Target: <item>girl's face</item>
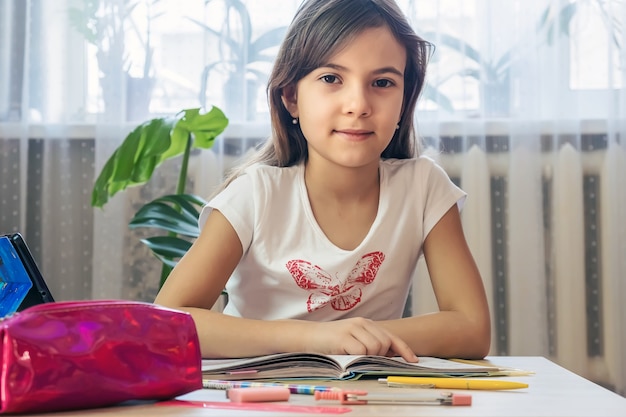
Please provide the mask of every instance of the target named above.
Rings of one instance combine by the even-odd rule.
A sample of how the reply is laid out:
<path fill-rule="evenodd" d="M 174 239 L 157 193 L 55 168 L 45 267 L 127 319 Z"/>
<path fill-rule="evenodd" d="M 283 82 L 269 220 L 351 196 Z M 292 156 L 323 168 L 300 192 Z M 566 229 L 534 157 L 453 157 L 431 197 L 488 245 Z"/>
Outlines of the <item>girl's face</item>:
<path fill-rule="evenodd" d="M 386 26 L 365 30 L 323 64 L 300 80 L 295 89 L 286 89 L 283 96 L 283 102 L 292 116 L 299 119 L 300 127 L 308 144 L 309 163 L 322 160 L 341 166 L 355 168 L 378 164 L 381 154 L 391 140 L 401 116 L 404 86 L 404 72 L 406 64 L 406 50 L 397 41 Z"/>

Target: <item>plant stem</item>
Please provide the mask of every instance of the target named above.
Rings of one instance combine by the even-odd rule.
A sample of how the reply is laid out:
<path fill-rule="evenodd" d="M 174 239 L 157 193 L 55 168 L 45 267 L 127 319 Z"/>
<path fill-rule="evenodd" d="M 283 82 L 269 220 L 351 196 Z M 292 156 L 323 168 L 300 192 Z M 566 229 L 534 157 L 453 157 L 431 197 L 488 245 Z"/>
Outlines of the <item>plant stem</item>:
<path fill-rule="evenodd" d="M 188 135 L 187 141 L 184 152 L 182 158 L 181 168 L 175 193 L 178 195 L 185 193 L 185 189 L 187 178 L 188 167 L 193 138 L 191 132 Z M 159 289 L 162 287 L 170 272 L 171 272 L 171 268 L 164 264 L 162 266 Z M 177 234 L 173 232 L 168 232 L 168 236 L 177 237 Z M 180 207 L 176 207 L 179 211 L 182 210 Z"/>
<path fill-rule="evenodd" d="M 189 159 L 191 150 L 191 146 L 193 141 L 192 135 L 193 134 L 189 133 L 182 160 L 181 170 L 179 175 L 178 182 L 176 189 L 176 194 L 185 194 L 185 187 L 187 180 L 187 176 Z"/>

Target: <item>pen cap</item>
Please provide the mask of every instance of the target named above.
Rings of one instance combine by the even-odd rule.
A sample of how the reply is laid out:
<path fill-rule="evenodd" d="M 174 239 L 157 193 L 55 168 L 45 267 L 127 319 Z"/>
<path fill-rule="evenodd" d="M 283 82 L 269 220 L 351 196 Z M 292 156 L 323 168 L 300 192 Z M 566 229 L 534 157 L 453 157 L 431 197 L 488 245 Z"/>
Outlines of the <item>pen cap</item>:
<path fill-rule="evenodd" d="M 249 388 L 235 388 L 227 390 L 226 395 L 232 402 L 261 402 L 284 401 L 289 400 L 290 394 L 290 390 L 285 387 L 251 387 Z"/>

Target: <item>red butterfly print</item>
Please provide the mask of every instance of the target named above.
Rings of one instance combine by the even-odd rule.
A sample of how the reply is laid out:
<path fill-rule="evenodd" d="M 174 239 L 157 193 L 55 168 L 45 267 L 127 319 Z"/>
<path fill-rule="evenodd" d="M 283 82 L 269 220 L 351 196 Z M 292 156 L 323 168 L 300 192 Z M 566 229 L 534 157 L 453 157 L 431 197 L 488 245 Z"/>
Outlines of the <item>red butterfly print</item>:
<path fill-rule="evenodd" d="M 341 311 L 350 310 L 361 301 L 362 292 L 361 288 L 373 282 L 381 265 L 385 258 L 383 252 L 372 252 L 363 256 L 357 263 L 345 280 L 334 277 L 318 266 L 303 260 L 292 260 L 287 262 L 286 266 L 298 286 L 303 289 L 311 291 L 307 303 L 307 310 L 311 312 L 320 308 L 329 303 L 333 309 Z"/>

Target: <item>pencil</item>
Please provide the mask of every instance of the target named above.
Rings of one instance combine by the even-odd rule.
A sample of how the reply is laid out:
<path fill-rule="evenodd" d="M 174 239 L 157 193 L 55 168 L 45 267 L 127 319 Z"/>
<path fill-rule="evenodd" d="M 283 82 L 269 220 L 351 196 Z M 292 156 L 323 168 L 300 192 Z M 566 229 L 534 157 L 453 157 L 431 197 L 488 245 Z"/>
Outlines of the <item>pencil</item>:
<path fill-rule="evenodd" d="M 337 390 L 338 388 L 327 386 L 322 386 L 302 384 L 293 384 L 274 382 L 263 382 L 241 381 L 211 380 L 203 380 L 203 388 L 208 389 L 226 390 L 236 388 L 265 387 L 285 387 L 289 389 L 290 393 L 297 394 L 314 395 L 316 391 L 319 392 L 324 392 Z"/>
<path fill-rule="evenodd" d="M 463 378 L 417 377 L 391 376 L 379 379 L 379 382 L 387 383 L 388 387 L 402 387 L 419 386 L 423 387 L 427 386 L 435 388 L 448 389 L 490 390 L 503 390 L 527 388 L 528 384 L 519 382 L 496 380 L 485 380 L 469 378 L 467 379 Z"/>

